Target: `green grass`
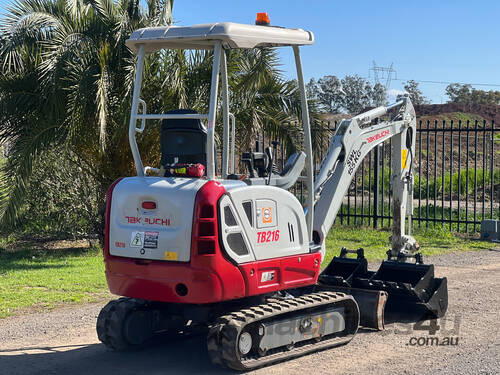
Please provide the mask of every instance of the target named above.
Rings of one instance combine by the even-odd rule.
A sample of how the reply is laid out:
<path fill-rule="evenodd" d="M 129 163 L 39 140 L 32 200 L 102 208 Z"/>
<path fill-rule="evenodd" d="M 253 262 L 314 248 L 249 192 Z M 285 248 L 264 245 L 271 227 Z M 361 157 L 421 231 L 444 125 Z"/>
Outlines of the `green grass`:
<path fill-rule="evenodd" d="M 364 227 L 346 226 L 336 225 L 331 229 L 326 241 L 327 253 L 323 264 L 326 265 L 334 256 L 338 256 L 343 245 L 349 249 L 364 248 L 367 259 L 371 261 L 375 260 L 386 259 L 386 252 L 390 247 L 389 237 L 392 233 L 387 229 L 383 229 L 375 230 L 371 228 Z M 454 251 L 481 250 L 490 249 L 495 247 L 494 243 L 473 239 L 467 236 L 459 236 L 445 229 L 438 228 L 432 229 L 422 229 L 415 229 L 413 234 L 419 243 L 425 260 L 425 256 L 442 254 Z"/>
<path fill-rule="evenodd" d="M 67 303 L 78 303 L 95 301 L 108 295 L 104 272 L 104 266 L 100 250 L 96 248 L 89 249 L 31 250 L 7 251 L 0 249 L 0 319 L 27 309 L 37 310 L 50 309 L 56 306 Z"/>

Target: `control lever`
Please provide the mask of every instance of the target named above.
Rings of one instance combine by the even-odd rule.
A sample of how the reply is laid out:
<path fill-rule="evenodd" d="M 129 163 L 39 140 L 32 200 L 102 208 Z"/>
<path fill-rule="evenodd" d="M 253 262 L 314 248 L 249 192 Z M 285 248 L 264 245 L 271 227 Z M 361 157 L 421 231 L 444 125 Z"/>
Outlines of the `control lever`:
<path fill-rule="evenodd" d="M 254 178 L 255 176 L 255 171 L 253 167 L 252 156 L 252 151 L 250 148 L 249 151 L 247 153 L 243 153 L 242 156 L 241 160 L 247 165 L 248 170 L 250 174 L 250 178 Z"/>

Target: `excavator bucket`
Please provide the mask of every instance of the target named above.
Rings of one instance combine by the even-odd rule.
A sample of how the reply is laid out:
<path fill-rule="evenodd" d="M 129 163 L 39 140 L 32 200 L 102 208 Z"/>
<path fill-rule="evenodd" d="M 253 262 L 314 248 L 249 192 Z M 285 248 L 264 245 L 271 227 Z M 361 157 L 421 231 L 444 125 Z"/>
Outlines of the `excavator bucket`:
<path fill-rule="evenodd" d="M 407 263 L 390 260 L 384 261 L 376 272 L 368 271 L 367 263 L 363 249 L 351 250 L 343 248 L 339 257 L 335 257 L 318 278 L 320 283 L 331 287 L 348 288 L 353 291 L 358 290 L 368 290 L 383 291 L 388 294 L 386 309 L 386 316 L 390 316 L 397 321 L 403 318 L 412 317 L 417 320 L 442 317 L 445 313 L 448 305 L 447 278 L 435 278 L 434 273 L 434 266 L 430 264 Z M 350 253 L 357 253 L 356 259 L 346 257 Z"/>

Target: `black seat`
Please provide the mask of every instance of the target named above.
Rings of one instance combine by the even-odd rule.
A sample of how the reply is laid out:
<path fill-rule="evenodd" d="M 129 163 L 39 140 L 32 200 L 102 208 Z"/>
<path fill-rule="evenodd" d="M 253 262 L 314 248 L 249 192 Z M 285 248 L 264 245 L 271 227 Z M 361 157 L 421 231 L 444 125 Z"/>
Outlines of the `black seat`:
<path fill-rule="evenodd" d="M 161 150 L 162 154 L 161 161 L 161 165 L 166 166 L 176 163 L 187 163 L 192 164 L 200 163 L 206 167 L 207 154 L 206 150 L 207 132 L 200 119 L 166 119 L 162 121 L 161 132 Z M 167 112 L 167 114 L 196 114 L 199 112 L 189 109 L 179 109 Z"/>

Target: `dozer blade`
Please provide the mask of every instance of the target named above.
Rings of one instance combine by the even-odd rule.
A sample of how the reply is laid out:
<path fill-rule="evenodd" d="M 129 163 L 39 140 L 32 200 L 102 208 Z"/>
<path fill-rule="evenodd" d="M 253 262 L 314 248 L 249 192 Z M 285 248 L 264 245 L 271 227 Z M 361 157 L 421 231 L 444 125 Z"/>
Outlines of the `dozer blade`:
<path fill-rule="evenodd" d="M 430 318 L 438 318 L 444 316 L 448 305 L 447 278 L 435 278 L 433 265 L 406 263 L 392 260 L 384 261 L 376 272 L 368 271 L 363 249 L 349 250 L 343 248 L 339 257 L 335 257 L 320 275 L 319 280 L 321 284 L 336 287 L 344 287 L 353 290 L 369 290 L 384 291 L 389 295 L 386 307 L 386 314 L 393 317 L 397 316 L 397 320 L 404 318 L 411 317 L 418 320 Z M 347 258 L 348 253 L 357 253 L 357 259 Z"/>

